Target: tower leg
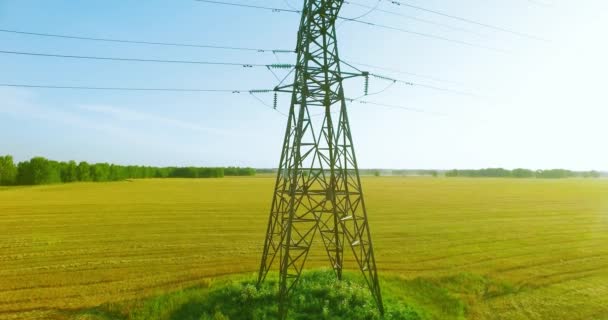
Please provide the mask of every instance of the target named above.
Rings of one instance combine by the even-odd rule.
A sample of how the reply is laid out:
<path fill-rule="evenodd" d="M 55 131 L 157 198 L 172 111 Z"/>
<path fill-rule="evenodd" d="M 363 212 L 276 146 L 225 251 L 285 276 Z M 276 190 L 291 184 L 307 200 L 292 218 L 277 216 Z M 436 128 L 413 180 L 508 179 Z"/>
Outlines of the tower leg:
<path fill-rule="evenodd" d="M 383 306 L 368 222 L 348 118 L 342 84 L 343 74 L 340 69 L 335 25 L 343 0 L 304 0 L 297 45 L 297 59 L 294 84 L 276 89 L 284 92 L 291 88 L 292 97 L 279 168 L 277 176 L 258 280 L 258 286 L 265 279 L 275 260 L 279 260 L 279 319 L 286 319 L 290 296 L 300 277 L 316 231 L 320 233 L 330 264 L 338 279 L 342 278 L 345 246 L 349 246 L 382 314 Z M 335 112 L 339 113 L 337 123 L 333 118 Z"/>
<path fill-rule="evenodd" d="M 360 269 L 372 293 L 381 314 L 383 314 L 384 310 L 372 241 L 367 215 L 356 157 L 348 118 L 347 109 L 344 101 L 340 110 L 339 136 L 343 169 L 343 176 L 341 188 L 341 193 L 343 197 L 340 201 L 341 207 L 339 211 L 343 214 L 339 220 L 347 242 L 351 248 Z"/>

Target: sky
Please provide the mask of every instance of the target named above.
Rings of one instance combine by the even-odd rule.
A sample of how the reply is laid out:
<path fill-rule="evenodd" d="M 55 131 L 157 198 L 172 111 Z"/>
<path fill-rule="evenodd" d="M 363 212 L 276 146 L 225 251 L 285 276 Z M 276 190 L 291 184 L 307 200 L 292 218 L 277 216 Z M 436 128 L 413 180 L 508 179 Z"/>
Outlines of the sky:
<path fill-rule="evenodd" d="M 408 0 L 403 2 L 536 37 L 518 35 L 380 0 L 377 8 L 397 12 L 400 16 L 345 3 L 341 16 L 357 17 L 370 12 L 360 19 L 415 32 L 409 33 L 345 21 L 338 26 L 339 51 L 343 60 L 402 71 L 396 72 L 364 66 L 360 69 L 415 83 L 411 86 L 397 84 L 364 100 L 424 110 L 420 112 L 357 103 L 348 106 L 359 166 L 363 168 L 433 168 L 438 169 L 494 167 L 543 169 L 608 170 L 608 149 L 604 140 L 608 135 L 608 92 L 605 87 L 608 64 L 606 1 L 499 0 Z M 38 155 L 52 159 L 162 166 L 228 166 L 277 167 L 287 118 L 272 109 L 272 94 L 249 95 L 247 89 L 272 89 L 278 82 L 273 74 L 264 68 L 65 59 L 0 53 L 0 84 L 71 86 L 217 89 L 238 90 L 242 93 L 213 93 L 93 91 L 0 87 L 0 154 L 12 154 L 18 162 Z M 188 0 L 100 0 L 82 1 L 60 0 L 0 0 L 0 29 L 89 37 L 293 50 L 299 21 L 298 14 L 224 6 Z M 296 63 L 294 54 L 110 43 L 46 37 L 0 32 L 0 51 L 150 59 L 217 61 L 251 64 Z M 302 0 L 229 0 L 235 2 L 285 8 L 302 6 Z M 346 96 L 357 97 L 364 93 L 361 78 L 345 82 Z M 386 89 L 387 82 L 371 78 L 370 93 Z M 278 96 L 278 111 L 288 111 L 290 96 Z M 373 7 L 379 0 L 352 0 Z M 418 32 L 456 41 L 425 37 Z"/>

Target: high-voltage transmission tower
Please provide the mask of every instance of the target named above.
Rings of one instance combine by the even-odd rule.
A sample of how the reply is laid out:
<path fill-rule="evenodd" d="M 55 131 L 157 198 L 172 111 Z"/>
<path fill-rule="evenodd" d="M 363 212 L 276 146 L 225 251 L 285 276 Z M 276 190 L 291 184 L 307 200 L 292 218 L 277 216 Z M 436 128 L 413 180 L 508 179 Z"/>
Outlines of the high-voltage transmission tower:
<path fill-rule="evenodd" d="M 297 61 L 293 84 L 276 88 L 276 91 L 291 92 L 291 102 L 267 230 L 265 244 L 258 279 L 258 286 L 264 281 L 274 262 L 279 261 L 279 319 L 286 319 L 290 296 L 300 277 L 315 235 L 320 234 L 332 268 L 338 279 L 342 278 L 345 247 L 350 248 L 378 306 L 380 313 L 384 313 L 382 300 L 371 237 L 351 132 L 342 81 L 346 79 L 367 74 L 341 72 L 335 25 L 343 0 L 304 0 L 297 40 Z"/>

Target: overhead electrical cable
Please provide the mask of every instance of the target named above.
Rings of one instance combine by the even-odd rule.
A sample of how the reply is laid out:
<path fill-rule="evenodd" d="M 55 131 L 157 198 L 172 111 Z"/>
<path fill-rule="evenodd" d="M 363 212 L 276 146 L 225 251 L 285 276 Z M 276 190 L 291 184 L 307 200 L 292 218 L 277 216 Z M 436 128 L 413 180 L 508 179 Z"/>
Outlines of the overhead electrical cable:
<path fill-rule="evenodd" d="M 340 62 L 362 73 L 365 72 L 360 69 L 354 66 L 353 64 L 365 67 L 373 68 L 381 70 L 390 71 L 414 76 L 422 78 L 425 78 L 439 82 L 442 82 L 455 84 L 459 84 L 458 82 L 436 78 L 434 77 L 417 74 L 415 73 L 402 71 L 395 69 L 383 67 L 362 63 L 355 62 L 351 61 L 340 60 Z M 421 86 L 434 87 L 427 85 L 400 80 L 394 79 L 384 76 L 379 77 L 383 79 L 395 82 L 403 82 L 407 84 Z M 376 74 L 372 74 L 368 72 L 368 76 L 369 75 L 377 77 L 379 76 Z M 453 91 L 450 89 L 442 89 L 442 91 Z"/>
<path fill-rule="evenodd" d="M 176 43 L 170 43 L 151 41 L 127 40 L 104 38 L 96 38 L 88 36 L 76 36 L 53 34 L 30 32 L 20 31 L 16 30 L 0 29 L 0 32 L 22 34 L 39 36 L 52 37 L 66 38 L 78 40 L 105 41 L 109 42 L 126 43 L 139 44 L 162 45 L 174 46 L 197 47 L 219 49 L 237 50 L 263 52 L 282 53 L 294 53 L 294 50 L 274 49 L 252 48 L 242 47 L 220 46 Z M 455 82 L 434 77 L 417 74 L 384 67 L 371 65 L 358 62 L 350 62 L 353 64 L 389 71 L 406 74 L 437 81 L 444 82 L 450 82 L 456 84 L 458 83 Z M 9 52 L 12 54 L 30 54 L 23 52 Z M 360 71 L 361 71 L 345 61 L 343 59 L 342 62 Z M 149 63 L 148 59 L 142 59 Z M 51 55 L 54 56 L 64 57 L 59 55 Z M 279 61 L 279 65 L 283 64 Z"/>
<path fill-rule="evenodd" d="M 458 85 L 462 85 L 461 83 L 432 76 L 424 75 L 416 73 L 404 71 L 397 69 L 374 65 L 358 62 L 353 61 L 348 59 L 349 64 L 348 65 L 352 67 L 353 64 L 363 67 L 367 67 L 376 69 L 381 70 L 393 72 L 402 74 L 409 75 L 434 81 L 438 82 L 449 83 Z M 341 62 L 346 63 L 343 59 Z"/>
<path fill-rule="evenodd" d="M 206 61 L 184 60 L 170 60 L 152 59 L 132 58 L 110 57 L 91 56 L 69 55 L 52 54 L 14 51 L 8 51 L 0 50 L 0 54 L 24 55 L 28 56 L 47 57 L 59 58 L 76 59 L 101 60 L 110 61 L 137 62 L 163 63 L 186 64 L 212 65 L 233 66 L 238 66 L 247 68 L 258 67 L 277 69 L 285 69 L 292 68 L 294 65 L 286 64 L 252 64 L 246 63 L 226 62 Z"/>
<path fill-rule="evenodd" d="M 363 98 L 368 96 L 377 95 L 387 91 L 397 83 L 396 81 L 392 81 L 394 82 L 390 82 L 387 86 L 380 90 L 375 92 L 369 93 L 366 92 L 366 93 L 360 96 L 355 98 L 351 98 L 351 102 L 354 101 L 359 100 Z"/>
<path fill-rule="evenodd" d="M 359 100 L 348 98 L 344 99 L 352 103 L 366 104 L 371 105 L 379 106 L 383 107 L 396 109 L 400 109 L 412 112 L 429 114 L 436 115 L 441 115 L 441 114 L 421 109 L 416 108 L 397 105 L 387 104 L 369 101 L 363 100 Z"/>
<path fill-rule="evenodd" d="M 177 88 L 147 88 L 125 87 L 104 87 L 82 86 L 67 86 L 45 85 L 15 84 L 17 83 L 0 83 L 0 87 L 32 88 L 49 89 L 78 90 L 111 91 L 133 91 L 140 92 L 144 91 L 175 92 L 202 92 L 217 93 L 240 94 L 249 94 L 264 105 L 276 111 L 285 117 L 285 114 L 275 109 L 260 99 L 254 94 L 263 93 L 270 93 L 274 91 L 271 89 L 255 90 L 225 89 L 199 89 Z M 367 104 L 402 109 L 410 111 L 430 113 L 424 110 L 406 107 L 379 103 L 367 101 L 357 100 L 356 102 L 363 104 Z M 354 102 L 355 99 L 346 98 L 347 101 Z"/>
<path fill-rule="evenodd" d="M 403 6 L 431 13 L 445 17 L 457 20 L 464 22 L 481 26 L 503 32 L 508 33 L 522 37 L 536 40 L 545 41 L 549 41 L 549 40 L 533 35 L 528 34 L 489 24 L 458 16 L 446 13 L 436 10 L 426 8 L 410 4 L 403 1 L 389 0 L 383 0 L 394 5 L 399 6 Z"/>
<path fill-rule="evenodd" d="M 193 61 L 189 60 L 168 60 L 146 59 L 124 58 L 108 57 L 86 56 L 63 55 L 40 53 L 5 51 L 0 50 L 0 54 L 10 54 L 43 57 L 65 58 L 72 59 L 86 59 L 108 61 L 144 62 L 165 63 L 192 64 L 212 65 L 233 66 L 239 66 L 248 68 L 259 67 L 263 67 L 269 69 L 291 69 L 296 68 L 292 65 L 288 64 L 246 64 L 230 62 Z M 368 75 L 381 79 L 398 82 L 406 85 L 423 87 L 436 90 L 474 96 L 474 94 L 443 88 L 397 79 L 377 74 L 370 74 Z"/>
<path fill-rule="evenodd" d="M 283 116 L 287 116 L 282 112 L 275 109 L 267 104 L 262 100 L 256 97 L 254 93 L 272 92 L 272 90 L 249 90 L 227 89 L 197 89 L 175 88 L 144 88 L 122 87 L 102 87 L 80 86 L 64 86 L 42 85 L 16 84 L 0 83 L 0 87 L 27 88 L 50 89 L 79 90 L 110 91 L 130 91 L 143 92 L 141 91 L 150 92 L 183 92 L 181 93 L 189 92 L 194 93 L 199 92 L 214 93 L 243 94 L 247 93 L 266 106 L 275 111 Z"/>
<path fill-rule="evenodd" d="M 364 17 L 374 12 L 374 11 L 379 10 L 378 8 L 381 3 L 381 0 L 375 0 L 377 1 L 375 5 L 373 6 L 361 6 L 368 9 L 370 9 L 357 17 L 349 18 L 352 19 L 359 19 Z M 344 1 L 344 3 L 349 3 L 348 1 Z"/>
<path fill-rule="evenodd" d="M 252 97 L 260 103 L 265 106 L 277 112 L 283 116 L 286 117 L 288 117 L 288 115 L 284 113 L 272 106 L 267 103 L 257 96 L 255 90 L 249 92 L 250 96 Z"/>
<path fill-rule="evenodd" d="M 290 9 L 297 10 L 297 8 L 296 8 L 288 2 L 290 1 L 288 0 L 283 0 L 283 1 Z"/>
<path fill-rule="evenodd" d="M 473 34 L 477 36 L 487 38 L 488 36 L 484 34 L 476 32 L 475 31 L 446 24 L 440 23 L 435 21 L 424 19 L 418 17 L 407 15 L 397 12 L 379 8 L 378 9 L 377 4 L 374 10 L 380 12 L 401 17 L 407 19 L 437 26 L 445 28 L 451 30 L 456 31 Z M 357 6 L 371 9 L 375 7 L 367 5 L 352 1 L 348 0 L 343 2 L 349 5 Z"/>
<path fill-rule="evenodd" d="M 294 9 L 290 9 L 271 7 L 245 4 L 228 2 L 221 1 L 205 0 L 196 0 L 194 1 L 216 4 L 234 6 L 238 7 L 242 7 L 267 10 L 275 12 L 282 12 L 301 13 L 301 10 Z"/>
<path fill-rule="evenodd" d="M 44 85 L 15 84 L 15 83 L 0 83 L 0 87 L 8 87 L 31 88 L 54 89 L 79 90 L 89 90 L 112 91 L 150 91 L 173 92 L 201 92 L 224 93 L 238 94 L 243 93 L 248 93 L 255 90 L 224 89 L 199 89 L 177 88 L 148 88 L 126 87 L 103 87 L 81 86 L 66 86 Z"/>
<path fill-rule="evenodd" d="M 446 88 L 440 87 L 408 81 L 394 78 L 372 73 L 368 75 L 382 80 L 395 82 L 400 83 L 404 85 L 411 86 L 421 87 L 434 90 L 439 91 L 447 92 L 460 95 L 464 95 L 474 97 L 480 97 L 473 93 Z"/>
<path fill-rule="evenodd" d="M 46 33 L 30 32 L 22 31 L 18 30 L 0 29 L 0 32 L 34 36 L 60 38 L 79 40 L 95 41 L 116 43 L 120 43 L 144 45 L 171 46 L 176 47 L 192 47 L 197 48 L 220 49 L 229 50 L 250 51 L 259 52 L 282 53 L 294 53 L 294 50 L 260 48 L 223 46 L 200 44 L 177 43 L 167 42 L 133 40 L 106 38 L 100 38 L 85 36 L 66 35 Z"/>
<path fill-rule="evenodd" d="M 338 17 L 338 19 L 349 21 L 357 22 L 357 23 L 384 29 L 392 30 L 415 35 L 432 39 L 444 41 L 458 44 L 497 52 L 508 53 L 508 51 L 501 49 L 476 44 L 464 41 L 427 33 L 419 32 L 392 26 L 375 23 L 363 20 L 343 17 Z M 229 2 L 208 0 L 195 0 L 195 1 L 207 3 L 231 6 L 267 10 L 274 12 L 288 12 L 301 14 L 301 10 L 296 10 L 272 7 L 245 4 Z"/>
<path fill-rule="evenodd" d="M 351 19 L 340 17 L 338 18 L 346 20 L 351 20 L 358 23 L 380 28 L 411 34 L 416 35 L 427 38 L 449 42 L 471 47 L 473 47 L 501 53 L 511 53 L 508 51 L 503 49 L 487 46 L 477 44 L 469 42 L 456 39 L 453 39 L 437 35 L 426 33 L 414 31 L 397 27 L 381 24 L 363 20 L 355 19 Z"/>

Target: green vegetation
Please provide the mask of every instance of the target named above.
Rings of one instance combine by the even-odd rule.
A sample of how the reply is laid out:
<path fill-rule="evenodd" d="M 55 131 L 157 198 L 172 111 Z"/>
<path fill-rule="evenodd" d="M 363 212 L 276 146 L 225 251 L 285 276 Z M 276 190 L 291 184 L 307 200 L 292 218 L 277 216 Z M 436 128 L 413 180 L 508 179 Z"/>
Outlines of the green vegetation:
<path fill-rule="evenodd" d="M 326 270 L 304 272 L 301 283 L 294 291 L 288 319 L 373 320 L 377 319 L 392 320 L 462 320 L 467 318 L 468 309 L 487 299 L 492 299 L 511 294 L 517 294 L 517 290 L 513 286 L 476 275 L 463 273 L 448 277 L 434 278 L 416 278 L 409 280 L 398 277 L 381 278 L 384 293 L 385 315 L 383 319 L 379 314 L 367 287 L 360 276 L 355 273 L 345 273 L 343 281 L 337 281 L 333 272 Z M 276 298 L 278 287 L 275 278 L 267 279 L 260 289 L 255 288 L 255 275 L 248 277 L 238 275 L 203 282 L 199 285 L 150 298 L 102 305 L 94 308 L 70 312 L 65 316 L 71 320 L 146 320 L 150 319 L 163 320 L 179 319 L 184 320 L 243 320 L 276 319 L 278 309 Z"/>
<path fill-rule="evenodd" d="M 424 320 L 485 320 L 604 319 L 608 310 L 608 179 L 539 179 L 407 178 L 382 176 L 362 178 L 384 297 L 414 309 Z M 252 275 L 258 269 L 275 177 L 270 176 L 213 179 L 151 179 L 104 183 L 82 183 L 0 188 L 0 319 L 67 319 L 64 312 L 114 305 L 115 309 L 100 307 L 99 313 L 136 315 L 141 306 L 156 304 L 164 309 L 163 299 L 205 282 L 213 285 L 234 274 Z M 306 265 L 314 269 L 328 266 L 322 243 L 316 242 Z M 355 266 L 348 252 L 344 267 L 353 271 Z"/>
<path fill-rule="evenodd" d="M 80 319 L 86 316 L 91 320 L 123 319 L 128 320 L 147 320 L 151 319 L 164 320 L 178 319 L 183 320 L 249 320 L 276 319 L 278 307 L 276 297 L 278 286 L 274 279 L 269 279 L 257 290 L 254 278 L 235 277 L 212 284 L 208 283 L 198 286 L 140 301 L 105 305 L 73 314 L 72 319 Z M 342 281 L 337 281 L 333 272 L 329 271 L 304 272 L 300 285 L 295 290 L 290 308 L 289 319 L 298 320 L 316 319 L 349 320 L 423 320 L 429 317 L 423 309 L 405 303 L 389 295 L 385 299 L 385 318 L 381 317 L 368 288 L 356 277 L 348 277 Z M 455 308 L 446 312 L 440 312 L 452 318 L 463 311 L 463 305 L 457 299 L 453 298 L 444 304 L 455 303 Z M 393 280 L 398 285 L 406 282 Z M 449 312 L 456 312 L 452 316 Z"/>
<path fill-rule="evenodd" d="M 0 157 L 0 185 L 37 185 L 92 181 L 96 182 L 117 181 L 130 179 L 165 178 L 220 178 L 226 176 L 252 176 L 256 174 L 255 169 L 251 168 L 230 167 L 224 168 L 190 167 L 160 167 L 138 166 L 123 166 L 105 163 L 89 164 L 85 162 L 76 163 L 75 161 L 61 162 L 51 160 L 41 157 L 35 157 L 28 161 L 20 162 L 16 167 L 11 156 Z"/>
<path fill-rule="evenodd" d="M 392 170 L 388 170 L 389 175 L 396 176 L 431 176 L 436 177 L 440 174 L 438 170 L 422 170 L 400 169 L 394 169 Z"/>
<path fill-rule="evenodd" d="M 17 172 L 17 168 L 14 163 L 12 156 L 8 155 L 6 156 L 0 156 L 0 185 L 12 185 L 16 182 Z"/>
<path fill-rule="evenodd" d="M 501 168 L 485 168 L 487 169 L 473 170 L 458 170 L 456 169 L 445 172 L 445 177 L 472 177 L 515 178 L 530 178 L 549 179 L 572 178 L 580 177 L 585 178 L 597 178 L 601 177 L 601 173 L 597 171 L 587 171 L 579 172 L 562 169 L 541 170 L 531 171 L 533 170 L 519 168 L 513 170 L 509 170 Z"/>

